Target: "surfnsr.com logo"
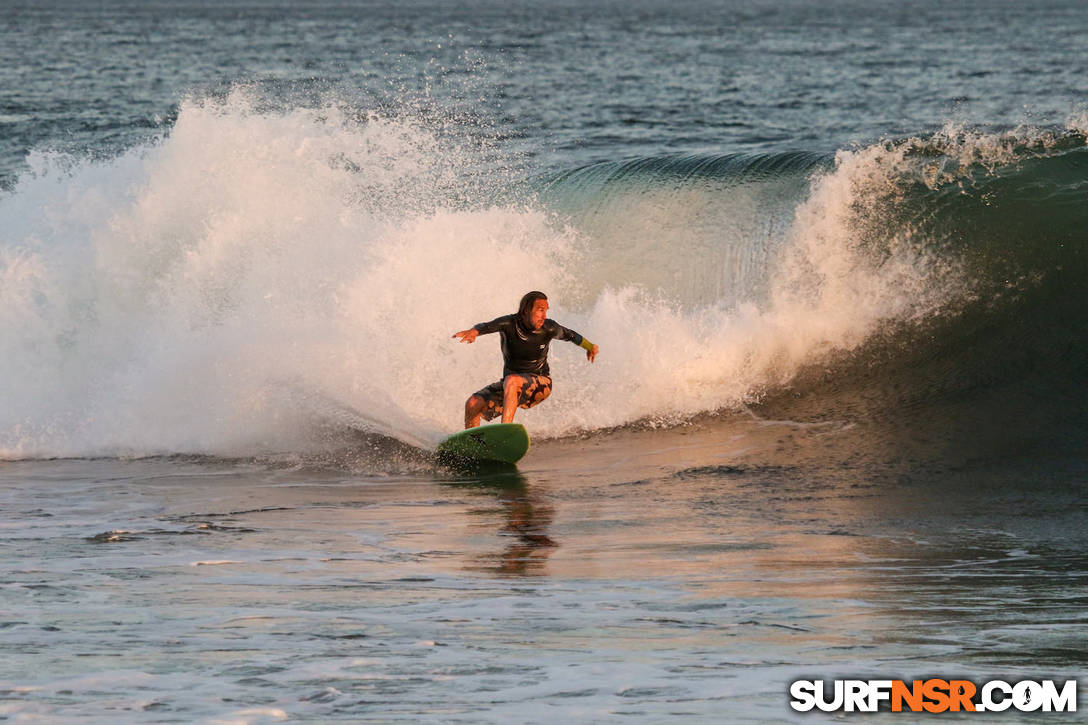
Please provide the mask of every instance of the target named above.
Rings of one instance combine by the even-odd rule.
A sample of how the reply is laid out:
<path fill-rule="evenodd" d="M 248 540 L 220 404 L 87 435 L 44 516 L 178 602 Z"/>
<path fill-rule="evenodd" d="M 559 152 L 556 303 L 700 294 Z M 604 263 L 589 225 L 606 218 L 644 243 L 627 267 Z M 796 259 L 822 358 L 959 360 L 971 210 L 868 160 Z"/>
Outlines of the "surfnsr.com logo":
<path fill-rule="evenodd" d="M 889 709 L 893 712 L 1000 712 L 1012 709 L 1022 712 L 1075 712 L 1077 708 L 1077 680 L 1069 680 L 1059 683 L 1053 680 L 1008 682 L 993 680 L 978 685 L 968 680 L 931 679 L 907 681 L 899 680 L 834 680 L 832 684 L 821 680 L 797 680 L 790 684 L 791 708 L 804 713 L 816 709 L 823 711 L 872 712 Z"/>

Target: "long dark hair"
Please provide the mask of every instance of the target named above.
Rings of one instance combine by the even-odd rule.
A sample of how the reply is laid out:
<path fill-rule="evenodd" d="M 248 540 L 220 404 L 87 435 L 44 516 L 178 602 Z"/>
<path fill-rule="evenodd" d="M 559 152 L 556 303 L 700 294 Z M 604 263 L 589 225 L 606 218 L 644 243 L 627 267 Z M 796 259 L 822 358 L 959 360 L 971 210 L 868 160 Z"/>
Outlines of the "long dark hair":
<path fill-rule="evenodd" d="M 529 330 L 533 329 L 529 318 L 534 303 L 538 300 L 548 300 L 547 296 L 543 292 L 537 291 L 530 291 L 523 296 L 519 304 L 518 315 L 518 321 L 522 324 L 525 329 Z"/>

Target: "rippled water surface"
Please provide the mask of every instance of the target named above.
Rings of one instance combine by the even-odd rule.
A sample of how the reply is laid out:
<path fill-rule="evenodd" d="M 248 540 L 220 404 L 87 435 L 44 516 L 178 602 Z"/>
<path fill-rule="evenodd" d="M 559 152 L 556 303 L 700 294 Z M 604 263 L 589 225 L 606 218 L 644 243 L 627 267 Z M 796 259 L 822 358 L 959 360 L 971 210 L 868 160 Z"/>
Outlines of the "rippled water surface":
<path fill-rule="evenodd" d="M 1085 666 L 1085 566 L 1080 492 L 1059 487 L 1039 496 L 1030 482 L 989 471 L 963 471 L 953 492 L 888 476 L 868 480 L 846 465 L 813 470 L 775 452 L 785 445 L 801 455 L 851 433 L 732 422 L 665 434 L 617 433 L 592 441 L 542 443 L 517 473 L 372 477 L 247 463 L 174 460 L 5 463 L 2 493 L 6 516 L 2 589 L 4 714 L 49 719 L 218 720 L 538 721 L 560 716 L 580 719 L 787 721 L 787 682 L 805 676 L 911 676 L 952 672 L 979 677 L 1074 673 Z M 992 487 L 968 492 L 966 482 Z"/>

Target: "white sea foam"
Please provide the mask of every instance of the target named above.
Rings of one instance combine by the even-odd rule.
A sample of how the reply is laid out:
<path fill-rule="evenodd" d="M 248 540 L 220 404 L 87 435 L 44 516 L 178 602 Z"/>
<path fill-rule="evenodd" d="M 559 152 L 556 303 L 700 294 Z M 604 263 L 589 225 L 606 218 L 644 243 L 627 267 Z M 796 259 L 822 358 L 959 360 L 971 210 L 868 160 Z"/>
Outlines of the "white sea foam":
<path fill-rule="evenodd" d="M 205 566 L 216 566 L 236 564 L 242 564 L 246 562 L 238 560 L 228 560 L 213 560 L 195 561 L 190 563 L 190 566 L 194 567 Z"/>
<path fill-rule="evenodd" d="M 223 718 L 217 717 L 208 720 L 209 725 L 251 725 L 264 722 L 280 722 L 288 719 L 288 714 L 284 710 L 277 708 L 246 708 L 234 712 Z"/>

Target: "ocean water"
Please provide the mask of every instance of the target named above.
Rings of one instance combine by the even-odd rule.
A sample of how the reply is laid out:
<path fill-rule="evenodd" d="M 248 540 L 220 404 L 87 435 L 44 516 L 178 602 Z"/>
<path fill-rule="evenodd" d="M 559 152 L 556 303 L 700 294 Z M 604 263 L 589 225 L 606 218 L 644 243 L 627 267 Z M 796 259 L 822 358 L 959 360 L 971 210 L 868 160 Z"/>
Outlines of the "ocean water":
<path fill-rule="evenodd" d="M 1088 7 L 1078 2 L 470 2 L 46 2 L 6 3 L 0 16 L 0 719 L 18 722 L 822 722 L 842 717 L 792 711 L 788 684 L 797 679 L 1077 679 L 1088 664 L 1088 255 Z M 553 396 L 520 416 L 535 442 L 516 471 L 447 471 L 428 452 L 462 421 L 464 398 L 501 374 L 497 340 L 458 345 L 451 333 L 511 311 L 527 289 L 547 291 L 553 317 L 601 345 L 594 365 L 574 346 L 552 345 Z M 1028 723 L 1040 716 L 1008 710 L 990 720 Z M 914 717 L 889 712 L 858 717 L 881 723 Z"/>

